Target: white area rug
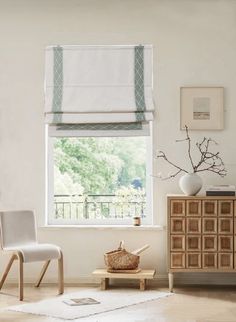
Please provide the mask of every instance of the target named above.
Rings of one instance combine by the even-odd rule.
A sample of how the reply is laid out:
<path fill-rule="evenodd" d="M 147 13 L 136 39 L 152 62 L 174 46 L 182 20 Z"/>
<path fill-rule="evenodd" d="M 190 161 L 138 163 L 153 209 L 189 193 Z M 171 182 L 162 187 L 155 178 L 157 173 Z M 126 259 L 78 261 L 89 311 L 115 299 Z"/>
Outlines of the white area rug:
<path fill-rule="evenodd" d="M 84 290 L 74 293 L 66 294 L 53 298 L 33 303 L 22 304 L 17 306 L 8 307 L 7 310 L 34 314 L 36 315 L 40 315 L 67 320 L 72 320 L 95 315 L 96 314 L 107 312 L 150 301 L 159 299 L 171 295 L 171 293 L 157 291 L 153 290 L 141 291 L 132 289 L 128 290 L 113 290 L 101 291 L 98 289 L 87 289 L 89 290 Z M 66 298 L 84 298 L 86 297 L 90 297 L 100 302 L 100 304 L 80 306 L 70 306 L 62 302 Z"/>

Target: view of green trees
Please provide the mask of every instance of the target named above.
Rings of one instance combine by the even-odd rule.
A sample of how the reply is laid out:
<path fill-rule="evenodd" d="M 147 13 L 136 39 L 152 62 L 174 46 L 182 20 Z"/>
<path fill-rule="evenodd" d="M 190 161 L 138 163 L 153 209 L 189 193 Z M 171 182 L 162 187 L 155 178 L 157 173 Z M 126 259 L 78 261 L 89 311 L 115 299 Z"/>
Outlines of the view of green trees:
<path fill-rule="evenodd" d="M 146 184 L 146 138 L 142 137 L 111 137 L 107 138 L 103 137 L 71 138 L 63 137 L 65 138 L 54 138 L 54 204 L 55 218 L 72 219 L 92 219 L 115 218 L 129 218 L 135 215 L 140 215 L 145 216 L 146 198 L 145 188 Z"/>
<path fill-rule="evenodd" d="M 106 138 L 102 137 L 68 138 L 54 138 L 54 194 L 70 194 L 116 194 L 120 189 L 145 188 L 146 182 L 146 138 L 142 137 L 113 137 Z"/>

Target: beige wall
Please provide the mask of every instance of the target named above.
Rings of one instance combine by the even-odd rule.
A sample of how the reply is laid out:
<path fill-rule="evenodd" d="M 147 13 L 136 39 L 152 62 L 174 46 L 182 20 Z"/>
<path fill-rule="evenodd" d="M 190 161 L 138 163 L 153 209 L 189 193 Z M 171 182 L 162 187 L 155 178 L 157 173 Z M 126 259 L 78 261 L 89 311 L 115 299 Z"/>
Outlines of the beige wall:
<path fill-rule="evenodd" d="M 236 107 L 236 1 L 197 0 L 42 0 L 0 0 L 0 178 L 0 208 L 5 209 L 34 208 L 41 226 L 44 220 L 45 186 L 45 145 L 43 115 L 44 106 L 43 89 L 44 67 L 44 46 L 55 44 L 133 44 L 146 43 L 154 45 L 154 92 L 157 109 L 155 121 L 154 150 L 163 149 L 182 164 L 187 163 L 182 156 L 183 146 L 176 146 L 174 142 L 177 137 L 181 137 L 182 133 L 179 129 L 179 87 L 188 85 L 217 86 L 225 86 L 225 130 L 221 132 L 213 132 L 205 133 L 193 132 L 193 137 L 197 139 L 208 134 L 220 143 L 219 147 L 230 174 L 222 181 L 215 175 L 204 176 L 205 183 L 236 183 L 236 147 L 235 143 Z M 59 244 L 64 250 L 66 263 L 65 268 L 67 281 L 89 279 L 92 269 L 103 265 L 102 255 L 105 250 L 115 247 L 120 239 L 124 239 L 131 249 L 149 242 L 152 248 L 143 255 L 142 266 L 158 268 L 159 276 L 166 276 L 166 231 L 151 230 L 67 229 L 40 229 L 39 231 L 40 240 Z M 180 192 L 176 180 L 163 182 L 155 181 L 154 194 L 154 216 L 160 225 L 166 225 L 166 193 Z M 29 281 L 40 266 L 36 263 L 28 266 L 27 275 Z M 54 266 L 48 276 L 49 281 L 54 279 Z M 0 260 L 0 270 L 6 260 Z M 160 165 L 163 171 L 165 165 Z"/>

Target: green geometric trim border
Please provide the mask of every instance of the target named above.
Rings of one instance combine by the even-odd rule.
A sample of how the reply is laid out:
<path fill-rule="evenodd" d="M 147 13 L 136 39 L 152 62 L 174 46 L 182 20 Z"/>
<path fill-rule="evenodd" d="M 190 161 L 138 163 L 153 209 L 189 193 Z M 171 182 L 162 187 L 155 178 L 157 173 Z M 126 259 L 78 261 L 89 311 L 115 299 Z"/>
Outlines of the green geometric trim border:
<path fill-rule="evenodd" d="M 58 125 L 56 129 L 60 131 L 61 130 L 80 130 L 99 131 L 110 131 L 123 130 L 127 131 L 132 130 L 142 130 L 142 123 L 140 122 L 134 122 L 130 123 L 126 122 L 128 123 L 94 123 L 68 124 Z"/>
<path fill-rule="evenodd" d="M 135 101 L 137 110 L 136 115 L 136 120 L 139 122 L 145 121 L 145 116 L 144 112 L 146 109 L 145 99 L 144 90 L 144 46 L 140 45 L 139 46 L 135 46 L 134 51 L 134 73 L 135 93 Z"/>
<path fill-rule="evenodd" d="M 63 91 L 63 48 L 59 46 L 53 48 L 54 59 L 53 70 L 53 92 L 52 111 L 54 112 L 53 119 L 53 123 L 60 123 L 62 118 L 61 111 L 62 107 Z"/>

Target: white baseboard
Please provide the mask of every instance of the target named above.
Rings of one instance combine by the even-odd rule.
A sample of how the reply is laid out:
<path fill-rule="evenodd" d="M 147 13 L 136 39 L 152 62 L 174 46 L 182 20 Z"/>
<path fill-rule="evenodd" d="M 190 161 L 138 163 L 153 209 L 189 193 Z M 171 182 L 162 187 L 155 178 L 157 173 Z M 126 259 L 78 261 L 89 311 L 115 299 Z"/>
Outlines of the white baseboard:
<path fill-rule="evenodd" d="M 69 286 L 70 285 L 99 285 L 100 283 L 100 279 L 89 276 L 80 276 L 75 278 L 71 278 L 65 277 L 65 284 Z M 152 283 L 157 284 L 161 282 L 167 283 L 168 282 L 167 275 L 160 275 L 156 277 L 155 276 L 154 280 L 148 282 Z M 56 284 L 57 280 L 53 278 L 47 278 L 45 277 L 42 282 L 44 284 Z M 24 280 L 25 285 L 26 284 L 34 284 L 36 280 L 36 277 L 28 277 L 26 276 Z M 17 277 L 12 277 L 14 278 L 8 278 L 5 283 L 9 285 L 14 285 L 18 283 Z M 112 283 L 117 284 L 121 283 L 121 280 L 112 280 Z M 133 280 L 129 280 L 129 283 L 135 284 L 138 281 Z M 127 283 L 123 280 L 122 281 L 123 283 Z"/>
<path fill-rule="evenodd" d="M 177 285 L 236 285 L 236 274 L 232 273 L 176 273 L 174 276 L 174 284 Z M 65 284 L 69 286 L 72 285 L 99 285 L 100 281 L 99 279 L 95 278 L 90 275 L 85 275 L 83 276 L 75 277 L 69 278 L 71 277 L 65 277 Z M 157 285 L 163 285 L 168 286 L 168 277 L 167 273 L 162 275 L 157 275 L 154 279 L 149 281 L 150 285 L 156 286 Z M 29 277 L 25 276 L 25 284 L 34 284 L 37 278 L 38 277 Z M 44 284 L 56 284 L 58 280 L 54 279 L 45 277 L 43 281 Z M 17 277 L 15 278 L 11 278 L 7 279 L 6 284 L 13 285 L 17 284 Z M 112 280 L 112 283 L 116 284 L 123 283 L 127 283 L 119 280 Z M 130 280 L 128 282 L 134 284 L 138 281 Z"/>

